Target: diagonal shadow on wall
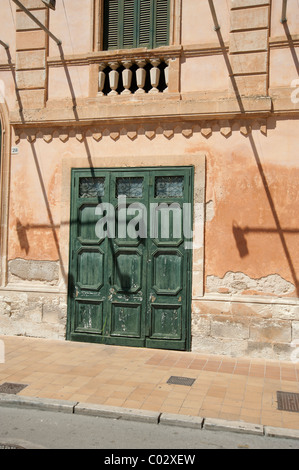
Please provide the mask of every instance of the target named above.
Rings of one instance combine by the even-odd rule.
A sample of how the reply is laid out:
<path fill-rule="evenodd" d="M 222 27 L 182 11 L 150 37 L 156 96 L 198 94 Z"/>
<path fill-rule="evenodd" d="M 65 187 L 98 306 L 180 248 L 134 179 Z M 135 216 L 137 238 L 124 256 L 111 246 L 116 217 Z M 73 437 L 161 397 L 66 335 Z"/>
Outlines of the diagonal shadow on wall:
<path fill-rule="evenodd" d="M 37 154 L 34 143 L 30 142 L 33 157 L 37 172 L 44 201 L 49 221 L 49 228 L 51 228 L 52 233 L 60 265 L 61 273 L 64 280 L 65 285 L 67 285 L 67 276 L 66 271 L 62 257 L 60 247 L 58 236 L 56 230 L 58 225 L 55 225 L 50 205 L 47 195 L 47 191 L 46 190 L 42 173 Z"/>
<path fill-rule="evenodd" d="M 253 135 L 249 131 L 248 137 L 260 177 L 262 181 L 268 202 L 275 224 L 275 231 L 278 235 L 290 270 L 295 287 L 298 298 L 299 296 L 299 282 L 292 258 L 286 242 L 285 233 L 281 225 L 275 205 L 274 201 L 272 197 L 265 173 Z M 245 115 L 245 109 L 234 75 L 229 56 L 221 33 L 213 0 L 208 0 L 217 35 L 232 85 L 239 107 L 241 113 Z M 285 24 L 285 28 L 287 35 L 294 60 L 295 60 L 292 45 L 291 36 Z M 243 246 L 241 248 L 243 255 L 246 255 L 247 246 L 243 242 Z M 294 62 L 298 68 L 298 59 Z"/>

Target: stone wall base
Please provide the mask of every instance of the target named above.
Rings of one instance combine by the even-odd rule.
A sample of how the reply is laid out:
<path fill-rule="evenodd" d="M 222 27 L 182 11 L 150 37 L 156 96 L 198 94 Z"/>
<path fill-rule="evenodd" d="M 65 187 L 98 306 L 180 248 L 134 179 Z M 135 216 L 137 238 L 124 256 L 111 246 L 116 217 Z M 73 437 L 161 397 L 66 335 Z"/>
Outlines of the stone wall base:
<path fill-rule="evenodd" d="M 222 300 L 201 298 L 192 302 L 192 351 L 204 354 L 226 355 L 236 357 L 247 357 L 289 361 L 299 361 L 299 305 L 296 300 L 286 303 L 256 301 Z M 18 290 L 6 290 L 0 291 L 0 335 L 14 335 L 65 340 L 66 336 L 67 312 L 67 295 L 57 292 L 24 291 L 20 286 Z"/>
<path fill-rule="evenodd" d="M 235 299 L 223 300 L 207 299 L 193 301 L 192 308 L 192 352 L 225 355 L 237 357 L 248 357 L 290 361 L 299 360 L 298 350 L 299 346 L 299 303 L 290 300 L 278 299 L 266 301 L 243 301 Z"/>
<path fill-rule="evenodd" d="M 14 336 L 18 335 L 51 339 L 65 339 L 67 315 L 67 299 L 66 295 L 55 293 L 15 291 L 2 291 L 0 294 L 0 334 Z"/>

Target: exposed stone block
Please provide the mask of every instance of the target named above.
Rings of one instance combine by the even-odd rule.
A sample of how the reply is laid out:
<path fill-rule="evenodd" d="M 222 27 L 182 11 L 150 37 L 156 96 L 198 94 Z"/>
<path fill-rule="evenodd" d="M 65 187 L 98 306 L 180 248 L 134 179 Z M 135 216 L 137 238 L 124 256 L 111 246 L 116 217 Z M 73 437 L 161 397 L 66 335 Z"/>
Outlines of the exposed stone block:
<path fill-rule="evenodd" d="M 238 31 L 242 31 L 255 29 L 262 28 L 267 28 L 269 24 L 269 7 L 260 7 L 258 8 L 253 8 L 242 10 L 236 10 L 231 12 L 231 32 Z"/>
<path fill-rule="evenodd" d="M 249 326 L 246 321 L 242 321 L 236 322 L 233 318 L 229 317 L 215 317 L 211 323 L 211 335 L 214 337 L 218 337 L 236 339 L 249 339 Z"/>
<path fill-rule="evenodd" d="M 17 85 L 19 89 L 30 89 L 43 88 L 45 87 L 46 73 L 44 69 L 40 70 L 32 70 L 20 71 L 16 72 Z"/>
<path fill-rule="evenodd" d="M 246 352 L 245 355 L 246 355 L 253 358 L 270 358 L 268 359 L 274 358 L 272 343 L 257 342 L 249 340 L 247 346 Z"/>
<path fill-rule="evenodd" d="M 38 25 L 25 13 L 25 12 L 21 11 L 17 13 L 16 18 L 16 31 L 33 30 L 40 29 Z M 34 15 L 44 26 L 46 23 L 46 10 L 42 9 L 44 10 L 38 10 L 34 11 Z"/>
<path fill-rule="evenodd" d="M 197 314 L 192 314 L 192 334 L 197 337 L 207 337 L 210 335 L 211 331 L 211 322 L 209 317 L 202 317 L 195 315 Z"/>
<path fill-rule="evenodd" d="M 231 64 L 234 74 L 238 74 L 261 73 L 267 73 L 267 62 L 268 54 L 265 52 L 260 52 L 258 53 L 254 53 L 240 54 L 232 55 L 230 59 Z"/>
<path fill-rule="evenodd" d="M 37 293 L 22 293 L 13 291 L 8 293 L 0 299 L 0 330 L 2 334 L 15 335 L 22 335 L 52 339 L 64 339 L 66 326 L 66 300 L 65 296 L 55 294 Z"/>
<path fill-rule="evenodd" d="M 262 319 L 264 320 L 253 320 L 250 326 L 250 338 L 251 340 L 263 343 L 269 342 L 270 343 L 290 343 L 292 339 L 292 335 L 291 322 L 285 321 L 277 321 Z"/>
<path fill-rule="evenodd" d="M 192 337 L 192 351 L 205 354 L 215 354 L 232 356 L 237 357 L 247 356 L 248 340 L 242 340 L 234 339 L 236 340 L 222 338 L 218 338 L 206 337 L 204 338 Z"/>
<path fill-rule="evenodd" d="M 230 94 L 240 96 L 267 96 L 267 75 L 265 74 L 263 75 L 248 75 L 236 76 L 231 80 L 229 92 Z"/>
<path fill-rule="evenodd" d="M 241 8 L 252 7 L 257 6 L 268 5 L 270 4 L 270 0 L 231 0 L 231 7 L 232 9 Z"/>
<path fill-rule="evenodd" d="M 232 33 L 230 35 L 230 53 L 257 51 L 268 51 L 268 30 L 255 30 L 253 31 L 248 31 Z"/>
<path fill-rule="evenodd" d="M 35 51 L 30 51 L 18 52 L 16 56 L 16 70 L 36 69 L 40 69 L 45 68 L 46 63 L 45 56 L 45 51 L 43 50 L 33 50 Z"/>
<path fill-rule="evenodd" d="M 36 109 L 43 108 L 45 104 L 45 90 L 43 89 L 32 89 L 30 90 L 20 90 L 19 93 L 20 101 L 23 108 L 32 109 Z"/>
<path fill-rule="evenodd" d="M 293 324 L 297 322 L 299 322 L 299 306 L 297 305 L 284 305 L 278 304 L 276 305 L 272 305 L 268 307 L 271 309 L 272 314 L 272 318 L 276 320 L 289 320 L 293 321 Z"/>
<path fill-rule="evenodd" d="M 52 284 L 57 284 L 59 277 L 59 270 L 57 262 L 49 261 L 38 261 L 18 259 L 15 259 L 8 262 L 10 281 L 16 280 L 44 282 Z"/>
<path fill-rule="evenodd" d="M 45 304 L 43 307 L 42 320 L 47 323 L 57 324 L 59 321 L 61 313 L 59 306 L 51 304 Z"/>
<path fill-rule="evenodd" d="M 46 8 L 44 4 L 43 4 L 41 0 L 22 0 L 22 4 L 28 9 L 44 9 Z M 21 11 L 20 10 L 17 6 L 17 11 Z"/>
<path fill-rule="evenodd" d="M 41 49 L 46 47 L 46 38 L 47 36 L 45 32 L 40 30 L 35 30 L 37 31 L 20 31 L 16 33 L 16 50 L 18 51 L 27 50 L 25 51 L 32 50 Z"/>
<path fill-rule="evenodd" d="M 229 293 L 234 294 L 243 293 L 249 290 L 249 291 L 263 294 L 286 295 L 294 293 L 295 287 L 293 284 L 287 281 L 277 274 L 273 274 L 259 279 L 253 279 L 243 273 L 237 272 L 235 273 L 231 272 L 227 272 L 225 276 L 221 279 L 216 276 L 207 276 L 207 288 L 209 292 L 219 292 L 219 288 L 229 288 Z"/>
<path fill-rule="evenodd" d="M 282 360 L 290 362 L 290 361 L 294 362 L 298 362 L 299 360 L 298 353 L 298 349 L 296 348 L 294 349 L 290 344 L 282 343 L 277 343 L 273 344 L 273 354 L 276 360 Z"/>
<path fill-rule="evenodd" d="M 293 321 L 292 324 L 292 340 L 298 340 L 299 342 L 299 321 Z M 299 347 L 299 344 L 298 345 Z"/>

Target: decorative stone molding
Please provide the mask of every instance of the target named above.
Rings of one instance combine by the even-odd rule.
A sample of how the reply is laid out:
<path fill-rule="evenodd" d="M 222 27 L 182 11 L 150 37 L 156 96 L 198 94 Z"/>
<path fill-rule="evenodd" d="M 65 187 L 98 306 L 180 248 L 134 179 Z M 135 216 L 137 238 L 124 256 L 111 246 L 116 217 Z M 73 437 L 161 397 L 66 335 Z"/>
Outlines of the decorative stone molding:
<path fill-rule="evenodd" d="M 259 130 L 263 135 L 267 135 L 268 123 L 267 119 L 253 120 L 236 120 L 204 121 L 197 123 L 169 123 L 164 126 L 160 124 L 153 125 L 150 129 L 137 123 L 126 126 L 121 125 L 119 129 L 114 125 L 112 130 L 108 127 L 74 128 L 73 127 L 53 130 L 47 128 L 36 131 L 29 129 L 15 129 L 15 144 L 19 144 L 22 139 L 27 139 L 28 142 L 33 143 L 38 139 L 42 139 L 47 143 L 51 143 L 53 139 L 57 138 L 64 143 L 71 139 L 75 139 L 82 144 L 85 139 L 91 138 L 96 142 L 100 142 L 103 138 L 108 136 L 115 142 L 119 140 L 121 136 L 126 136 L 129 140 L 134 141 L 143 135 L 151 141 L 159 135 L 163 135 L 167 140 L 171 140 L 175 135 L 180 134 L 187 140 L 200 133 L 206 140 L 216 133 L 220 133 L 226 139 L 231 137 L 234 132 L 238 132 L 245 137 L 249 136 L 253 130 Z"/>
<path fill-rule="evenodd" d="M 46 33 L 33 22 L 21 9 L 16 7 L 16 59 L 14 65 L 10 64 L 10 70 L 15 72 L 15 82 L 18 95 L 18 107 L 24 109 L 31 109 L 44 108 L 46 100 L 47 76 L 46 58 L 47 54 L 47 44 Z M 43 25 L 47 25 L 48 21 L 48 10 L 42 2 L 31 1 L 27 1 L 23 3 Z"/>

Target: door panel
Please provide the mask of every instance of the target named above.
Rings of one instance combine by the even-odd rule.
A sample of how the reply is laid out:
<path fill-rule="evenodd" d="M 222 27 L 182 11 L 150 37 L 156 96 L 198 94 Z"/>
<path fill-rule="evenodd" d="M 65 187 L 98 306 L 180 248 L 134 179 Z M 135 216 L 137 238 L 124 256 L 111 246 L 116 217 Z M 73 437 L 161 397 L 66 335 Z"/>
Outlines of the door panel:
<path fill-rule="evenodd" d="M 115 238 L 109 240 L 109 273 L 111 286 L 109 295 L 108 306 L 111 322 L 109 344 L 137 345 L 144 346 L 145 342 L 145 323 L 144 316 L 146 301 L 146 278 L 144 270 L 147 254 L 147 244 L 146 233 L 143 239 L 139 236 L 131 237 L 129 227 L 138 225 L 136 218 L 137 209 L 130 209 L 130 205 L 138 202 L 138 207 L 147 207 L 147 195 L 148 177 L 147 172 L 140 171 L 111 171 L 110 176 L 110 202 L 113 206 L 116 216 Z"/>
<path fill-rule="evenodd" d="M 103 331 L 103 302 L 80 299 L 76 299 L 75 306 L 75 320 L 74 331 L 77 333 L 89 334 L 89 333 L 102 335 Z"/>
<path fill-rule="evenodd" d="M 191 250 L 185 250 L 183 223 L 183 204 L 192 201 L 192 168 L 161 169 L 153 168 L 122 170 L 72 170 L 72 191 L 68 326 L 68 339 L 122 345 L 185 350 L 189 348 L 190 326 Z"/>
<path fill-rule="evenodd" d="M 183 216 L 183 204 L 191 201 L 191 179 L 192 173 L 191 169 L 182 168 L 178 169 L 156 170 L 151 173 L 151 183 L 149 191 L 149 201 L 152 206 L 152 213 L 155 223 L 155 231 L 154 238 L 149 238 L 149 269 L 148 278 L 152 280 L 149 290 L 149 305 L 148 309 L 150 330 L 146 343 L 147 347 L 185 350 L 187 348 L 188 328 L 188 300 L 190 293 L 187 287 L 187 279 L 190 275 L 189 267 L 191 254 L 189 250 L 185 250 L 184 243 Z"/>
<path fill-rule="evenodd" d="M 95 227 L 99 217 L 96 213 L 96 208 L 98 204 L 109 201 L 109 175 L 104 172 L 97 171 L 96 178 L 90 170 L 72 171 L 72 204 L 71 211 L 70 244 L 69 289 L 68 339 L 75 341 L 97 342 L 102 341 L 108 321 L 106 306 L 108 291 L 106 275 L 108 260 L 107 252 L 108 244 L 106 237 L 100 239 L 96 236 Z"/>
<path fill-rule="evenodd" d="M 181 254 L 178 250 L 174 251 L 168 250 L 158 250 L 153 254 L 153 289 L 157 294 L 166 295 L 175 295 L 179 293 L 183 288 L 182 283 L 182 276 L 183 258 Z"/>
<path fill-rule="evenodd" d="M 141 338 L 141 304 L 133 304 L 123 303 L 118 302 L 112 304 L 111 329 L 111 336 L 123 336 Z"/>

